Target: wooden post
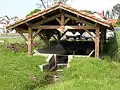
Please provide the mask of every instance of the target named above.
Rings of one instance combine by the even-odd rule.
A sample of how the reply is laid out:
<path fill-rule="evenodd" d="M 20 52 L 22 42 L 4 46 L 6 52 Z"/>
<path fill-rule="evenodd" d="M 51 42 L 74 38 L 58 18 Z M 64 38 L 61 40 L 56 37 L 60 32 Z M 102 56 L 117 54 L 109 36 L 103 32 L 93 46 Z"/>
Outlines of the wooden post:
<path fill-rule="evenodd" d="M 32 36 L 32 28 L 30 27 L 28 27 L 28 55 L 31 56 L 32 54 L 32 41 L 33 43 Z"/>
<path fill-rule="evenodd" d="M 50 37 L 49 32 L 46 32 L 46 40 L 45 41 L 46 47 L 47 47 L 51 46 L 49 45 L 49 41 Z"/>
<path fill-rule="evenodd" d="M 99 35 L 100 29 L 98 27 L 96 30 L 96 34 L 95 47 L 95 58 L 99 58 L 99 45 L 100 39 L 99 41 L 100 37 L 100 33 Z"/>
<path fill-rule="evenodd" d="M 101 29 L 101 33 L 100 37 L 101 35 L 100 40 L 100 56 L 103 56 L 104 52 L 103 53 L 104 49 L 104 45 L 106 40 L 106 28 L 102 27 Z"/>
<path fill-rule="evenodd" d="M 61 28 L 60 26 L 61 32 L 64 32 L 64 29 L 65 19 L 64 15 L 61 15 Z"/>

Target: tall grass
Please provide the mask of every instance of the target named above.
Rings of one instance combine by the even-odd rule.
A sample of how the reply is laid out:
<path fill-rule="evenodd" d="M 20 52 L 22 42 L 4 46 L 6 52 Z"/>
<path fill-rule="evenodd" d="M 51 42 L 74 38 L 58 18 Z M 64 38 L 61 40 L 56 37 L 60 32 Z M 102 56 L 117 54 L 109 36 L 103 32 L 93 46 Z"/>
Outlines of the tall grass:
<path fill-rule="evenodd" d="M 118 31 L 115 32 L 115 37 L 108 41 L 105 46 L 105 51 L 104 51 L 109 60 L 114 61 L 118 61 L 119 63 L 120 59 L 120 32 Z"/>
<path fill-rule="evenodd" d="M 39 56 L 29 56 L 25 53 L 21 52 L 18 53 L 17 51 L 16 53 L 6 48 L 6 43 L 14 43 L 18 42 L 16 43 L 25 42 L 22 39 L 18 38 L 16 39 L 1 39 L 6 41 L 2 44 L 1 42 L 0 47 L 0 90 L 28 90 L 36 87 L 37 86 L 41 86 L 39 87 L 45 86 L 43 85 L 47 83 L 46 82 L 44 78 L 44 73 L 40 71 L 39 66 L 41 64 L 45 63 L 45 57 Z"/>
<path fill-rule="evenodd" d="M 120 63 L 119 63 L 104 61 L 101 60 L 101 61 L 94 58 L 74 58 L 70 63 L 70 67 L 64 70 L 62 74 L 61 79 L 60 81 L 54 84 L 46 86 L 41 88 L 38 87 L 34 90 L 119 90 L 120 86 Z"/>
<path fill-rule="evenodd" d="M 106 60 L 100 60 L 93 58 L 74 58 L 70 63 L 70 67 L 65 69 L 60 77 L 61 78 L 60 81 L 57 82 L 53 84 L 49 84 L 49 86 L 44 78 L 45 74 L 46 73 L 41 72 L 38 66 L 39 65 L 45 63 L 45 57 L 39 56 L 27 56 L 27 54 L 22 52 L 16 53 L 11 51 L 6 48 L 4 44 L 2 45 L 1 43 L 0 48 L 0 90 L 46 90 L 119 90 L 120 88 L 120 63 L 113 62 L 109 62 Z M 105 52 L 106 56 L 108 56 L 110 60 L 115 60 L 119 61 L 120 59 L 120 55 L 119 57 L 120 51 L 120 32 L 116 32 L 116 37 L 111 40 L 112 41 L 107 42 L 105 48 Z M 18 43 L 25 42 L 21 39 L 3 39 L 1 40 L 5 40 L 5 44 L 8 43 Z"/>

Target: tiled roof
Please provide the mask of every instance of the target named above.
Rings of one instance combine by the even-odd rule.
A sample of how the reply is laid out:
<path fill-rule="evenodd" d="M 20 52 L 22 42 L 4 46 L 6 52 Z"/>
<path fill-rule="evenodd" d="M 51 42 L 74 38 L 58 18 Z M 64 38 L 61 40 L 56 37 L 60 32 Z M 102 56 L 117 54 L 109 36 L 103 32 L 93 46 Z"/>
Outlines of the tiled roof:
<path fill-rule="evenodd" d="M 79 15 L 79 16 L 87 19 L 100 24 L 109 28 L 110 28 L 112 24 L 110 24 L 112 23 L 107 20 L 103 20 L 94 16 L 95 15 L 90 14 L 86 12 L 81 11 L 73 8 L 69 6 L 66 6 L 62 4 L 57 4 L 53 6 L 38 12 L 30 16 L 26 17 L 25 18 L 18 21 L 14 23 L 7 26 L 8 29 L 11 29 L 16 27 L 29 21 L 39 17 L 45 14 L 49 13 L 53 11 L 61 8 L 62 9 L 70 12 L 74 14 Z"/>
<path fill-rule="evenodd" d="M 112 23 L 112 25 L 116 24 L 118 20 L 116 19 L 108 19 L 108 21 Z"/>

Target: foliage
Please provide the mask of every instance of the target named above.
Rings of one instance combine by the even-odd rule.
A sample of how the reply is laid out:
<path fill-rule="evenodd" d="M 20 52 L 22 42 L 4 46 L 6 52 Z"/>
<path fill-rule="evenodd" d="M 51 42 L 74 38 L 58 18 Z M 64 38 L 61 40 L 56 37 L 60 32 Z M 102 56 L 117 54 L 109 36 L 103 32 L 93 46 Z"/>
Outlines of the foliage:
<path fill-rule="evenodd" d="M 105 47 L 105 51 L 103 51 L 107 54 L 105 55 L 109 57 L 109 60 L 111 60 L 114 61 L 112 60 L 116 61 L 120 61 L 120 54 L 119 56 L 120 52 L 120 41 L 119 43 L 120 39 L 120 32 L 118 31 L 116 31 L 115 34 L 116 36 L 112 39 L 106 43 Z"/>
<path fill-rule="evenodd" d="M 33 10 L 28 14 L 25 16 L 29 16 L 40 11 L 40 9 L 35 9 Z"/>
<path fill-rule="evenodd" d="M 5 15 L 4 17 L 0 17 L 0 25 L 3 27 L 1 28 L 5 34 L 6 36 L 8 32 L 9 33 L 11 31 L 6 30 L 6 26 L 10 24 L 10 23 L 14 21 L 15 22 L 20 19 L 16 16 L 11 18 L 9 16 Z"/>
<path fill-rule="evenodd" d="M 120 76 L 119 78 L 120 72 L 120 65 L 119 63 L 104 61 L 93 58 L 74 58 L 70 63 L 70 67 L 65 69 L 63 72 L 61 76 L 61 80 L 54 84 L 45 86 L 45 87 L 38 87 L 34 90 L 119 90 L 120 86 L 119 83 L 120 85 Z"/>
<path fill-rule="evenodd" d="M 43 63 L 46 63 L 44 62 L 45 58 L 41 56 L 34 56 L 30 57 L 23 53 L 15 53 L 5 48 L 3 47 L 5 46 L 0 46 L 0 53 L 1 51 L 0 56 L 0 90 L 28 90 L 30 88 L 34 87 L 44 81 L 44 78 L 41 78 L 45 76 L 44 75 L 40 70 L 38 66 L 39 65 Z"/>
<path fill-rule="evenodd" d="M 93 12 L 89 10 L 81 10 L 90 14 L 94 13 Z"/>
<path fill-rule="evenodd" d="M 112 10 L 118 17 L 120 20 L 120 4 L 118 4 L 114 6 Z"/>
<path fill-rule="evenodd" d="M 40 0 L 40 3 L 36 4 L 39 5 L 40 8 L 46 8 L 59 2 L 65 4 L 67 4 L 68 1 L 72 1 L 70 0 Z"/>
<path fill-rule="evenodd" d="M 45 77 L 46 73 L 41 72 L 38 67 L 38 65 L 45 63 L 45 58 L 41 56 L 32 56 L 30 57 L 26 55 L 27 54 L 21 52 L 19 53 L 15 53 L 5 48 L 4 45 L 0 45 L 0 89 L 3 90 L 49 90 L 119 90 L 120 86 L 120 63 L 116 62 L 109 62 L 105 57 L 105 60 L 100 60 L 93 58 L 81 58 L 83 57 L 77 58 L 73 58 L 73 59 L 70 63 L 70 67 L 65 69 L 64 70 L 60 77 L 62 79 L 61 80 L 53 84 L 49 84 L 49 86 L 47 81 L 46 81 L 44 75 Z M 111 56 L 112 56 L 112 59 L 115 60 L 120 60 L 120 36 L 120 32 L 116 32 L 116 37 L 114 38 L 110 41 L 108 41 L 105 48 L 106 55 Z M 19 43 L 23 42 L 23 40 L 18 38 L 19 39 L 1 39 L 5 41 L 5 43 L 14 43 L 19 42 Z M 111 57 L 109 58 L 110 60 L 111 58 Z"/>
<path fill-rule="evenodd" d="M 120 20 L 118 20 L 115 25 L 117 27 L 119 27 L 120 25 Z"/>
<path fill-rule="evenodd" d="M 23 38 L 13 38 L 9 39 L 5 38 L 1 38 L 0 40 L 3 40 L 4 42 L 5 47 L 7 47 L 11 50 L 17 52 L 15 51 L 19 52 L 22 52 L 27 53 L 27 45 Z M 35 49 L 39 49 L 45 47 L 45 45 L 43 41 L 37 37 L 38 38 L 35 38 L 33 45 L 33 51 Z"/>

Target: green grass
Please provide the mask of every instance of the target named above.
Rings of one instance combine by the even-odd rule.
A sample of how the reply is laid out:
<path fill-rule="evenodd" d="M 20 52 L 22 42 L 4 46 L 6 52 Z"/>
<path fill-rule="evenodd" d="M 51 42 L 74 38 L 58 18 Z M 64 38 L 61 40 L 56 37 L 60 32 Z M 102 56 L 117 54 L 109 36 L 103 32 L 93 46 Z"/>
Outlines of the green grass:
<path fill-rule="evenodd" d="M 119 90 L 120 86 L 120 64 L 118 63 L 105 61 L 101 61 L 93 58 L 75 58 L 71 61 L 70 66 L 68 69 L 65 69 L 61 77 L 62 79 L 62 80 L 54 84 L 49 85 L 43 88 L 44 87 L 40 88 L 38 87 L 34 90 Z"/>
<path fill-rule="evenodd" d="M 25 53 L 16 53 L 11 51 L 6 48 L 5 47 L 4 45 L 0 45 L 0 90 L 26 90 L 32 88 L 33 88 L 39 85 L 40 86 L 42 86 L 43 85 L 45 81 L 44 80 L 44 73 L 40 71 L 39 67 L 37 67 L 41 64 L 45 63 L 45 57 L 39 56 L 29 56 Z M 18 38 L 19 39 L 4 39 L 6 43 L 13 41 L 11 42 L 13 43 L 20 42 L 24 42 L 23 40 Z M 33 78 L 36 77 L 37 79 Z"/>
<path fill-rule="evenodd" d="M 48 85 L 48 84 L 44 78 L 45 74 L 46 73 L 41 72 L 38 66 L 39 65 L 45 63 L 45 57 L 39 56 L 29 56 L 25 53 L 21 52 L 17 53 L 11 51 L 5 48 L 4 44 L 2 45 L 0 45 L 0 90 L 31 90 L 29 89 L 38 90 L 119 90 L 120 88 L 120 63 L 114 61 L 120 61 L 120 36 L 120 32 L 116 32 L 116 36 L 113 40 L 108 42 L 105 47 L 105 53 L 107 58 L 104 59 L 106 60 L 100 60 L 93 58 L 73 58 L 73 59 L 70 63 L 70 67 L 65 69 L 60 77 L 62 79 L 61 80 L 55 83 L 51 84 Z M 18 39 L 0 39 L 5 41 L 5 45 L 8 43 L 24 43 L 24 40 L 20 38 L 16 38 Z"/>
<path fill-rule="evenodd" d="M 118 31 L 115 32 L 116 35 L 113 39 L 107 42 L 105 46 L 105 50 L 104 53 L 109 61 L 116 61 L 120 62 L 120 32 Z"/>

